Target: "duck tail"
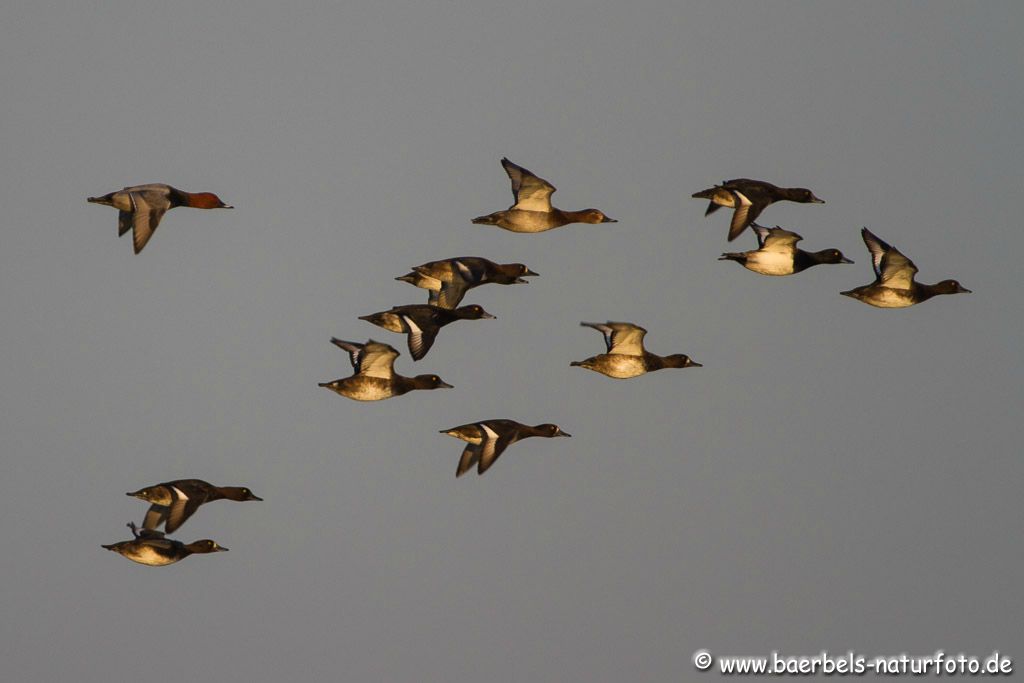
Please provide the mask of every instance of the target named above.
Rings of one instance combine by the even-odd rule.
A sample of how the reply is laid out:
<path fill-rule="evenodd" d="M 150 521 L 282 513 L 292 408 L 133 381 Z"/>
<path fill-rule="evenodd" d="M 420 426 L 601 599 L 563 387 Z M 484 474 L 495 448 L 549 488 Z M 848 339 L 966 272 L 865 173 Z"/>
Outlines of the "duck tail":
<path fill-rule="evenodd" d="M 86 202 L 107 205 L 112 205 L 114 193 L 110 193 L 102 196 L 94 197 L 88 197 Z"/>
<path fill-rule="evenodd" d="M 410 284 L 414 284 L 416 277 L 416 272 L 411 272 L 405 275 L 393 278 L 398 281 L 402 281 Z"/>
<path fill-rule="evenodd" d="M 697 192 L 691 195 L 692 198 L 712 199 L 716 188 L 708 188 L 708 189 Z"/>
<path fill-rule="evenodd" d="M 746 262 L 747 258 L 745 253 L 728 252 L 722 254 L 717 260 L 728 260 L 735 261 L 742 264 Z"/>
<path fill-rule="evenodd" d="M 495 214 L 488 214 L 490 215 L 480 216 L 472 219 L 471 223 L 475 224 L 497 225 L 498 219 Z"/>
<path fill-rule="evenodd" d="M 372 324 L 380 326 L 383 321 L 384 317 L 382 313 L 376 313 L 357 317 L 358 319 L 366 321 Z"/>

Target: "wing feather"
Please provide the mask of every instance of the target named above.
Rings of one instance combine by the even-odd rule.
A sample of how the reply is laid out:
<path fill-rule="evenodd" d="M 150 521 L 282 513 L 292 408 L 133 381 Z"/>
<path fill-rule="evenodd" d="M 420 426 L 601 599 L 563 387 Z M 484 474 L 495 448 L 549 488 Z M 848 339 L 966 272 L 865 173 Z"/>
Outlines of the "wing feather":
<path fill-rule="evenodd" d="M 481 451 L 481 445 L 469 443 L 463 451 L 457 468 L 456 477 L 460 477 L 475 465 L 479 462 Z"/>
<path fill-rule="evenodd" d="M 545 180 L 537 176 L 528 170 L 515 164 L 504 157 L 501 162 L 511 181 L 515 202 L 511 208 L 525 211 L 546 212 L 552 211 L 550 197 L 557 189 Z"/>
<path fill-rule="evenodd" d="M 753 228 L 758 233 L 762 251 L 787 254 L 792 254 L 797 243 L 802 240 L 801 236 L 793 232 L 782 229 L 778 227 L 767 229 L 754 225 Z M 761 230 L 765 231 L 763 240 L 761 238 Z"/>
<path fill-rule="evenodd" d="M 756 220 L 767 204 L 762 201 L 752 201 L 745 195 L 737 190 L 731 190 L 735 200 L 735 210 L 732 218 L 728 235 L 728 241 L 732 241 L 748 227 L 752 223 Z"/>
<path fill-rule="evenodd" d="M 370 340 L 363 346 L 359 366 L 358 374 L 370 377 L 375 377 L 385 379 L 390 379 L 394 376 L 393 365 L 395 359 L 401 354 L 389 345 Z"/>
<path fill-rule="evenodd" d="M 145 198 L 144 193 L 132 192 L 128 194 L 132 200 L 133 210 L 132 214 L 133 230 L 133 244 L 135 253 L 139 254 L 151 238 L 167 208 L 153 207 Z"/>
<path fill-rule="evenodd" d="M 480 453 L 477 473 L 481 475 L 489 469 L 510 443 L 510 438 L 506 436 L 500 436 L 490 427 L 486 423 L 482 423 L 482 427 L 486 435 L 480 447 Z"/>
<path fill-rule="evenodd" d="M 878 282 L 894 289 L 912 289 L 914 281 L 914 276 L 918 271 L 916 265 L 898 250 L 879 238 L 865 227 L 862 231 L 862 237 L 872 257 L 872 263 Z"/>

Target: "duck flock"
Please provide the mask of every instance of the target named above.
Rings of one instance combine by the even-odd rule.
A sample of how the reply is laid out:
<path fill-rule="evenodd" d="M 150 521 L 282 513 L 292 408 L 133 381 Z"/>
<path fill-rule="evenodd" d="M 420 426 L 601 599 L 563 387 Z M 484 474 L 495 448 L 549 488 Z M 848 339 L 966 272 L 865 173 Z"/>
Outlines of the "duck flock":
<path fill-rule="evenodd" d="M 442 327 L 458 321 L 495 318 L 479 305 L 459 305 L 469 290 L 484 284 L 518 285 L 537 274 L 521 263 L 500 264 L 484 258 L 466 256 L 428 262 L 395 279 L 428 291 L 428 303 L 404 305 L 358 317 L 390 332 L 405 334 L 407 347 L 414 362 L 426 357 Z M 749 227 L 757 236 L 758 249 L 723 253 L 718 260 L 735 261 L 747 269 L 765 276 L 789 276 L 820 264 L 853 264 L 838 248 L 809 252 L 796 247 L 803 237 L 780 227 L 764 227 L 756 222 L 763 210 L 776 201 L 824 204 L 810 189 L 779 187 L 765 181 L 738 178 L 695 193 L 691 197 L 708 200 L 706 217 L 722 207 L 733 208 L 727 240 L 732 242 Z M 246 487 L 213 485 L 198 479 L 181 479 L 146 487 L 128 494 L 151 504 L 140 528 L 130 521 L 133 539 L 102 546 L 142 565 L 157 566 L 172 564 L 192 554 L 227 551 L 211 539 L 183 543 L 164 536 L 176 531 L 204 504 L 215 500 L 262 501 Z M 353 374 L 318 385 L 355 401 L 377 401 L 400 396 L 411 391 L 453 388 L 434 373 L 406 377 L 395 372 L 394 363 L 400 352 L 390 345 L 370 339 L 363 343 L 334 338 L 330 342 L 348 352 Z M 905 308 L 939 295 L 970 292 L 956 280 L 948 279 L 932 285 L 915 281 L 918 269 L 911 259 L 864 227 L 860 233 L 872 259 L 875 281 L 840 293 L 879 308 Z M 473 224 L 492 225 L 516 233 L 538 233 L 574 223 L 617 223 L 598 209 L 567 211 L 551 206 L 554 185 L 504 157 L 501 162 L 511 182 L 515 203 L 507 209 L 472 219 Z M 117 207 L 119 237 L 131 230 L 135 254 L 142 252 L 167 211 L 178 206 L 232 209 L 211 192 L 189 193 L 165 184 L 148 184 L 128 187 L 87 201 Z M 666 368 L 702 367 L 685 354 L 658 355 L 645 350 L 646 329 L 631 322 L 580 322 L 604 334 L 605 353 L 569 363 L 617 379 L 628 379 Z M 456 478 L 475 467 L 482 475 L 511 444 L 528 437 L 571 437 L 556 424 L 526 425 L 510 419 L 489 419 L 439 430 L 467 443 L 458 462 Z"/>

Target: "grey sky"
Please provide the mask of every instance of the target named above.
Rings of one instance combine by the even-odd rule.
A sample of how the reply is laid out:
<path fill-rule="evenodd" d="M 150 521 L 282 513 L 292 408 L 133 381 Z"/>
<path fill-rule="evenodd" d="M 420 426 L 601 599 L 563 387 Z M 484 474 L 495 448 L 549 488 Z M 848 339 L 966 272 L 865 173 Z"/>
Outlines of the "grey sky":
<path fill-rule="evenodd" d="M 0 438 L 5 472 L 0 480 L 0 669 L 8 681 L 180 681 L 186 672 L 221 681 L 697 681 L 691 653 L 763 654 L 1004 652 L 1022 661 L 1021 336 L 1020 288 L 1024 7 L 1017 3 L 417 2 L 267 3 L 24 2 L 0 8 L 0 207 Z M 356 318 L 426 294 L 392 278 L 425 261 L 462 254 L 525 263 L 541 275 L 526 286 L 476 288 L 467 297 L 499 318 L 449 326 L 425 359 L 413 365 L 402 339 Z M 692 192 L 740 175 L 811 188 L 827 205 L 774 204 L 760 219 L 804 234 L 806 249 L 841 248 L 856 265 L 819 267 L 790 278 L 764 278 L 716 259 L 721 251 L 753 248 L 752 234 L 727 245 L 727 212 L 706 219 Z M 98 547 L 125 538 L 146 507 L 123 492 L 181 476 L 248 486 L 266 502 L 210 504 L 174 535 L 183 541 L 212 537 L 232 550 L 163 568 L 143 568 Z M 383 340 L 400 348 L 399 373 L 436 372 L 457 388 L 369 404 L 350 402 L 315 385 L 348 374 L 348 360 L 328 339 Z M 879 311 L 837 294 L 873 279 L 858 231 L 864 224 L 916 261 L 923 283 L 955 276 L 975 294 L 936 299 L 905 311 Z M 521 236 L 468 221 L 512 203 L 502 155 L 553 182 L 557 207 L 601 209 L 621 222 Z M 84 198 L 146 181 L 217 192 L 235 211 L 171 211 L 141 256 L 116 237 L 116 212 Z M 577 322 L 610 319 L 644 324 L 650 351 L 689 354 L 705 367 L 616 381 L 567 365 L 602 351 L 601 337 Z M 436 431 L 491 416 L 560 424 L 574 438 L 517 443 L 484 477 L 453 478 L 462 444 Z"/>

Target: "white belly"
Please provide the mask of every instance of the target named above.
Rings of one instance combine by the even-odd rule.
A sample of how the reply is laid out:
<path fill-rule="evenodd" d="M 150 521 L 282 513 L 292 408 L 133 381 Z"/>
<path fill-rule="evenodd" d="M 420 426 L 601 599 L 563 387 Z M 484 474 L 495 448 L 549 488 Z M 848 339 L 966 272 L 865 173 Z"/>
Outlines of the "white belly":
<path fill-rule="evenodd" d="M 601 369 L 608 376 L 613 378 L 624 379 L 636 377 L 645 374 L 647 370 L 642 358 L 638 356 L 633 356 L 621 354 L 609 354 L 605 357 L 608 359 L 608 364 Z"/>
<path fill-rule="evenodd" d="M 745 265 L 748 269 L 763 275 L 779 276 L 788 275 L 793 273 L 793 258 L 791 254 L 786 254 L 774 252 L 766 252 L 758 251 L 749 255 Z"/>
<path fill-rule="evenodd" d="M 151 547 L 144 545 L 134 549 L 129 553 L 124 556 L 138 563 L 150 566 L 163 566 L 171 564 L 177 561 L 177 559 L 167 557 L 157 552 Z"/>
<path fill-rule="evenodd" d="M 880 290 L 876 295 L 865 302 L 874 306 L 882 308 L 902 308 L 911 306 L 915 303 L 912 298 L 910 290 L 896 289 L 885 287 Z"/>

